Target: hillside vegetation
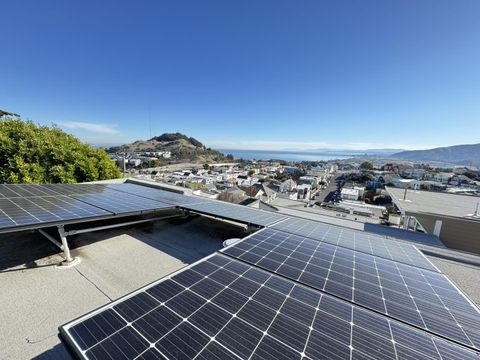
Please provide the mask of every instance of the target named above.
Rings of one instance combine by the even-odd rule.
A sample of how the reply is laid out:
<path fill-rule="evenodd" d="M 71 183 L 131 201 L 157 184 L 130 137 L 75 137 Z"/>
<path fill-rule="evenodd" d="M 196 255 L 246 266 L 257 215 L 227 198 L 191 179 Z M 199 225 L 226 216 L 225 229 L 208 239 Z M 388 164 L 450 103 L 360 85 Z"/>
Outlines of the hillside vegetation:
<path fill-rule="evenodd" d="M 414 161 L 434 161 L 445 162 L 462 165 L 480 165 L 480 144 L 472 144 L 470 145 L 459 145 L 447 147 L 443 147 L 426 150 L 404 151 L 391 155 L 392 157 L 402 159 Z"/>
<path fill-rule="evenodd" d="M 138 140 L 132 143 L 114 147 L 107 149 L 108 153 L 140 152 L 163 151 L 170 151 L 172 154 L 172 161 L 181 161 L 204 162 L 221 161 L 225 160 L 224 155 L 218 151 L 206 147 L 199 141 L 194 138 L 177 132 L 178 133 L 165 133 L 159 136 L 156 136 L 148 140 Z"/>
<path fill-rule="evenodd" d="M 39 126 L 30 121 L 23 121 L 19 118 L 2 117 L 0 121 L 0 183 L 70 183 L 118 178 L 121 174 L 114 162 L 110 159 L 104 150 L 94 148 L 90 145 L 83 143 L 74 136 L 66 133 L 56 127 Z"/>

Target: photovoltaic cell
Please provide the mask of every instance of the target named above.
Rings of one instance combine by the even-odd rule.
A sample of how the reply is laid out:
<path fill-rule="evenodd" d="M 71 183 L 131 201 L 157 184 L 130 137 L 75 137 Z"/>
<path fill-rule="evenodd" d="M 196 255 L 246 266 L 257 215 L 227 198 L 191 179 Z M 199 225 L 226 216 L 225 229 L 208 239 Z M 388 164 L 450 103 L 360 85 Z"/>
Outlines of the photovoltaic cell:
<path fill-rule="evenodd" d="M 49 187 L 43 185 L 23 184 L 0 184 L 0 198 L 30 197 L 47 196 L 53 196 L 61 194 Z"/>
<path fill-rule="evenodd" d="M 121 184 L 108 184 L 107 187 L 114 190 L 120 191 L 155 200 L 174 205 L 179 206 L 187 204 L 192 204 L 209 202 L 210 200 L 200 198 L 162 190 L 147 186 L 137 185 L 130 183 L 123 183 Z"/>
<path fill-rule="evenodd" d="M 89 359 L 121 358 L 126 359 L 140 358 L 193 359 L 314 359 L 323 358 L 338 359 L 353 358 L 358 359 L 387 358 L 396 359 L 474 359 L 479 354 L 461 346 L 309 288 L 220 255 L 214 255 L 167 278 L 159 281 L 90 314 L 61 327 L 61 335 L 79 357 Z M 242 293 L 245 288 L 249 289 L 250 297 Z M 233 285 L 240 280 L 244 282 L 237 287 Z"/>
<path fill-rule="evenodd" d="M 183 205 L 182 207 L 189 210 L 231 220 L 249 224 L 264 226 L 268 226 L 273 223 L 274 223 L 287 218 L 285 216 L 271 212 L 263 211 L 262 210 L 249 208 L 245 206 L 237 205 L 219 201 L 210 201 L 205 203 Z"/>
<path fill-rule="evenodd" d="M 446 277 L 442 274 L 403 264 L 316 240 L 272 229 L 264 229 L 222 251 L 222 252 L 236 258 L 356 304 L 453 340 L 471 347 L 480 348 L 480 312 L 463 294 L 458 291 Z"/>
<path fill-rule="evenodd" d="M 9 228 L 22 227 L 33 225 L 45 226 L 51 223 L 59 223 L 74 220 L 79 220 L 107 216 L 112 215 L 112 213 L 63 195 L 55 196 L 42 196 L 21 198 L 21 197 L 7 199 L 5 198 L 0 198 L 0 230 L 4 230 Z"/>
<path fill-rule="evenodd" d="M 49 189 L 49 190 L 66 195 L 94 194 L 98 194 L 104 192 L 108 187 L 104 184 L 91 184 L 87 183 L 87 184 L 80 183 L 78 184 L 52 184 L 38 185 L 44 188 Z"/>
<path fill-rule="evenodd" d="M 75 194 L 69 195 L 73 198 L 109 211 L 115 214 L 135 213 L 145 211 L 151 211 L 159 209 L 164 209 L 173 207 L 172 205 L 126 193 L 120 193 L 116 191 L 108 189 L 104 189 L 102 192 L 85 194 Z"/>
<path fill-rule="evenodd" d="M 419 251 L 415 246 L 407 243 L 390 239 L 380 235 L 363 231 L 355 230 L 333 225 L 297 218 L 289 218 L 281 222 L 269 226 L 274 229 L 325 242 L 342 247 L 411 265 L 434 271 L 438 271 Z"/>

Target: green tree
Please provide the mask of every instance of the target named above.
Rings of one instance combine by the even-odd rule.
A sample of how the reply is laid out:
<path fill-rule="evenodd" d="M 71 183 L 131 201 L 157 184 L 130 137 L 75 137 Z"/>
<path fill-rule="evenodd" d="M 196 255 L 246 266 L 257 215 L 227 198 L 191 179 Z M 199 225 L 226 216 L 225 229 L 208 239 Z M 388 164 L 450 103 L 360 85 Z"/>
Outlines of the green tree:
<path fill-rule="evenodd" d="M 367 161 L 363 162 L 360 166 L 360 169 L 371 170 L 373 170 L 373 164 L 371 162 Z"/>
<path fill-rule="evenodd" d="M 95 148 L 78 140 L 75 136 L 67 134 L 55 126 L 51 127 L 37 125 L 30 121 L 23 121 L 19 118 L 3 117 L 0 121 L 0 183 L 70 183 L 100 180 L 116 178 L 120 176 L 120 171 L 104 150 Z"/>

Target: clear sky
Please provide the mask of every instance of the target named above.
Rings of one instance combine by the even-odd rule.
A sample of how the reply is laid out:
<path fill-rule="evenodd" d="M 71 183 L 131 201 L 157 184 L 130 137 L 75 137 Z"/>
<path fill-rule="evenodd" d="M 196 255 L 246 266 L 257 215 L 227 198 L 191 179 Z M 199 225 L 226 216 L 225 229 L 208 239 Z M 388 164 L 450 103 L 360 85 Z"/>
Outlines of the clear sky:
<path fill-rule="evenodd" d="M 289 1 L 277 0 L 107 1 L 2 1 L 0 12 L 0 109 L 16 112 L 41 124 L 54 123 L 90 143 L 122 143 L 149 137 L 151 125 L 152 135 L 180 131 L 216 148 L 282 149 L 343 148 L 422 148 L 480 142 L 480 0 L 451 0 L 345 1 L 337 0 Z"/>

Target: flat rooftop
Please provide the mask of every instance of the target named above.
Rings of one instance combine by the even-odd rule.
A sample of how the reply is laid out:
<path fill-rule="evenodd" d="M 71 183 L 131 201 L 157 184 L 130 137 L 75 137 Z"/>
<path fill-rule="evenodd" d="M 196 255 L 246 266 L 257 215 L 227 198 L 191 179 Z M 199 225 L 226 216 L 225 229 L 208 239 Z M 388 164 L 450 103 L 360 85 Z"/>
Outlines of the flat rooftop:
<path fill-rule="evenodd" d="M 221 248 L 223 240 L 246 236 L 244 228 L 209 218 L 199 216 L 186 219 L 174 219 L 73 236 L 69 240 L 72 250 L 72 255 L 81 259 L 78 265 L 68 268 L 56 266 L 64 260 L 59 249 L 37 232 L 26 232 L 0 235 L 0 281 L 1 285 L 0 300 L 0 345 L 1 359 L 67 359 L 71 357 L 59 339 L 58 326 L 112 301 L 204 257 Z"/>
<path fill-rule="evenodd" d="M 480 197 L 447 193 L 443 192 L 421 191 L 408 189 L 405 200 L 404 201 L 405 189 L 388 187 L 386 189 L 391 196 L 395 204 L 403 211 L 421 213 L 437 214 L 446 216 L 471 219 L 476 210 L 477 206 L 480 202 Z"/>
<path fill-rule="evenodd" d="M 81 261 L 73 267 L 58 266 L 64 259 L 60 250 L 38 232 L 28 231 L 0 235 L 0 308 L 0 343 L 1 359 L 67 359 L 72 357 L 60 340 L 58 330 L 59 326 L 115 300 L 213 253 L 221 248 L 224 240 L 234 238 L 243 238 L 248 234 L 245 227 L 206 216 L 195 215 L 185 218 L 177 218 L 82 234 L 69 236 L 72 255 Z M 480 256 L 434 247 L 427 244 L 416 245 L 425 253 L 429 260 L 475 303 L 480 306 Z M 365 223 L 312 213 L 309 208 L 281 208 L 280 213 L 363 230 Z"/>

